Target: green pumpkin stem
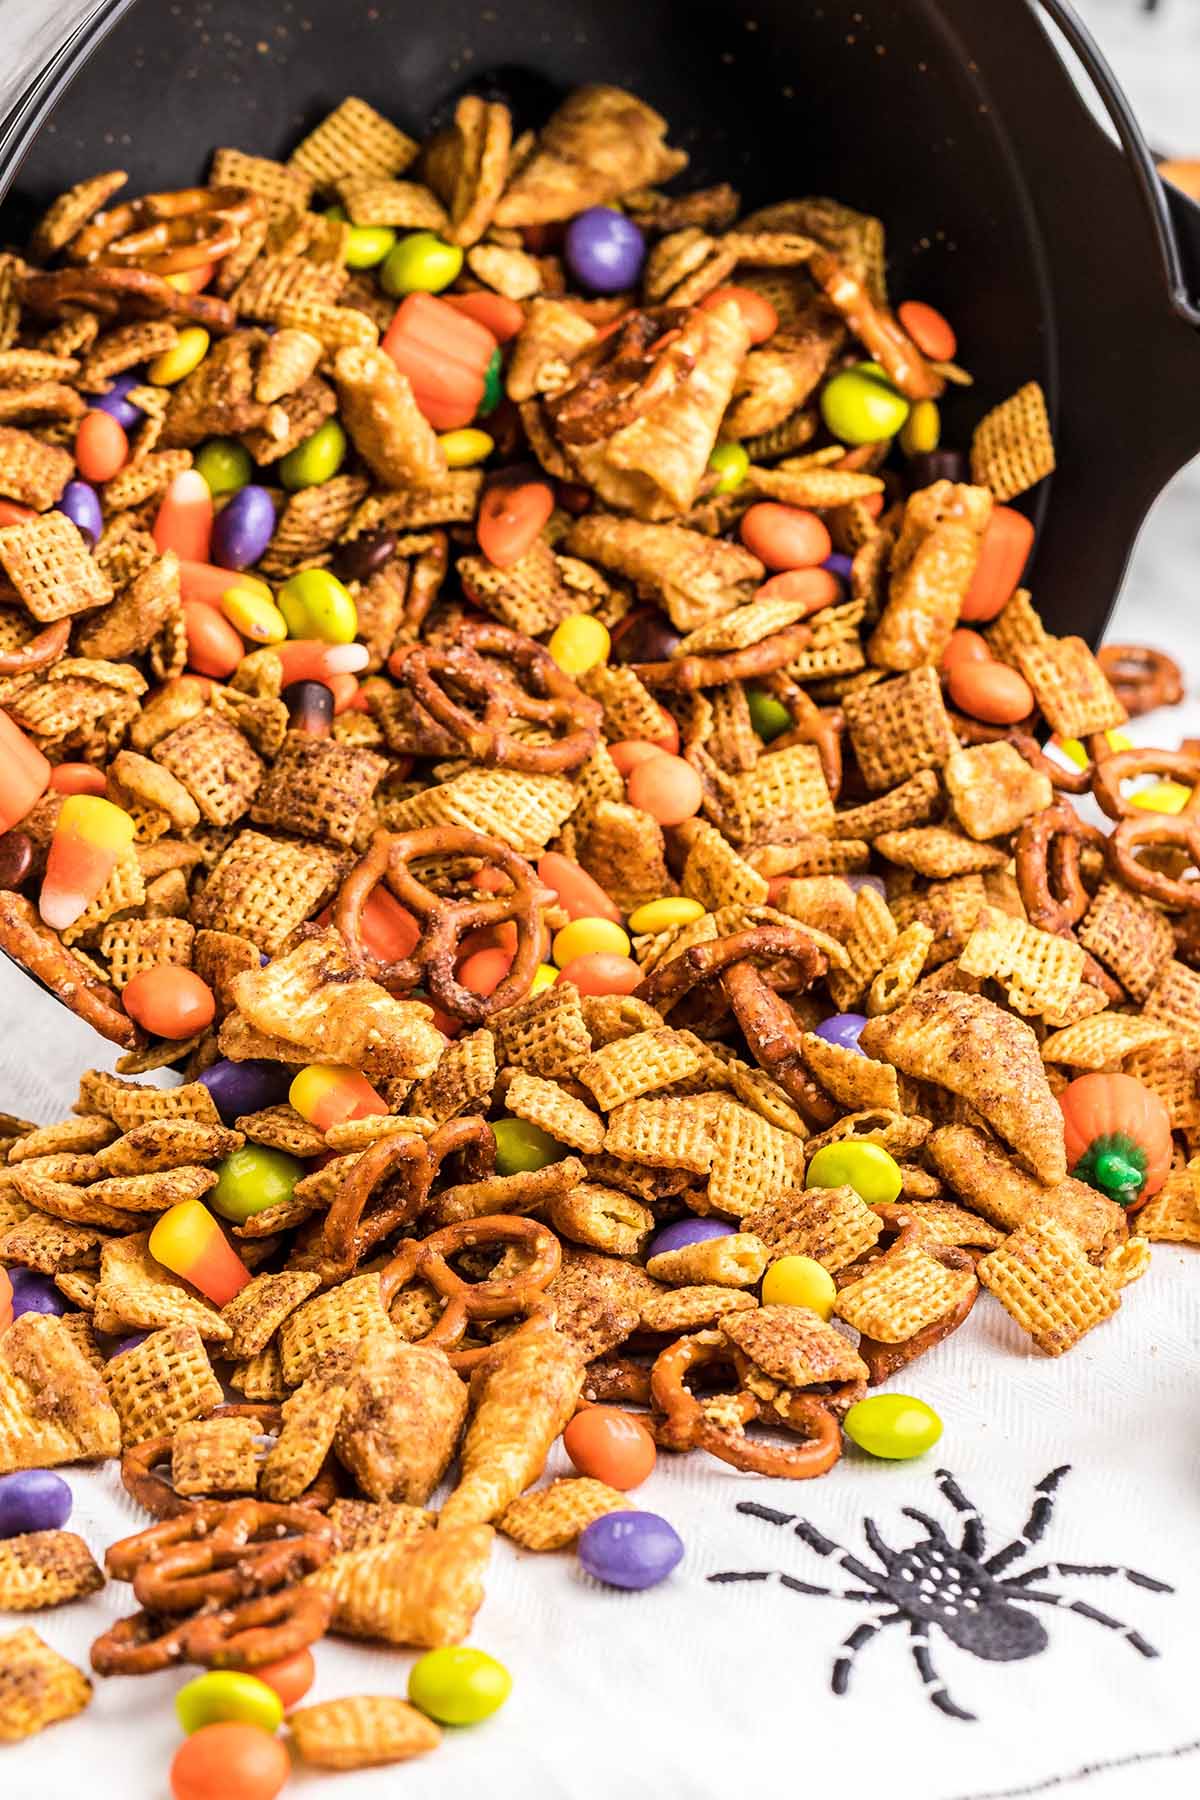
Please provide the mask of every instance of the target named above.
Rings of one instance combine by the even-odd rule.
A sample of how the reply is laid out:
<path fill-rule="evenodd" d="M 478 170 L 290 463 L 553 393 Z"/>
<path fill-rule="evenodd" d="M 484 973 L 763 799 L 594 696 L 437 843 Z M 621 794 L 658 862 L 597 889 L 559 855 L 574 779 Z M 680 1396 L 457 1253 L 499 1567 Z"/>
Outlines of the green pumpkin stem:
<path fill-rule="evenodd" d="M 1144 1149 L 1125 1133 L 1113 1133 L 1099 1136 L 1092 1141 L 1071 1172 L 1074 1177 L 1090 1185 L 1118 1204 L 1129 1207 L 1139 1198 L 1146 1179 L 1147 1155 Z"/>

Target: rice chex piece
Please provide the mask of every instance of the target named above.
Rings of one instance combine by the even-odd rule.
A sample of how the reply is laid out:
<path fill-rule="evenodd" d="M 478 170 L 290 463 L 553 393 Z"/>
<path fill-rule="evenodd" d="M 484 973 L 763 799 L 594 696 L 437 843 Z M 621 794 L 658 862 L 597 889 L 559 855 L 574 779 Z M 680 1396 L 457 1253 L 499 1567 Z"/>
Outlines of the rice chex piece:
<path fill-rule="evenodd" d="M 498 838 L 520 854 L 528 856 L 540 853 L 574 810 L 575 796 L 571 781 L 560 775 L 528 773 L 502 768 L 472 767 L 438 786 L 427 788 L 397 804 L 387 822 L 398 832 L 440 825 L 464 826 Z"/>
<path fill-rule="evenodd" d="M 58 1318 L 26 1313 L 15 1319 L 0 1340 L 0 1466 L 5 1472 L 115 1456 L 120 1444 L 119 1422 L 107 1396 L 103 1379 L 91 1366 L 71 1334 Z"/>
<path fill-rule="evenodd" d="M 921 668 L 846 696 L 843 704 L 847 728 L 866 785 L 876 793 L 893 788 L 921 770 L 941 767 L 956 749 L 956 742 L 944 707 L 937 672 L 929 668 Z"/>
<path fill-rule="evenodd" d="M 1135 1000 L 1144 1001 L 1174 953 L 1174 937 L 1168 916 L 1119 883 L 1105 879 L 1098 888 L 1076 932 L 1079 942 L 1116 978 Z"/>
<path fill-rule="evenodd" d="M 1028 1220 L 977 1264 L 978 1277 L 1045 1354 L 1057 1356 L 1072 1348 L 1085 1334 L 1117 1311 L 1121 1300 L 1114 1284 L 1088 1259 L 1077 1237 L 1059 1222 L 1045 1218 Z"/>
<path fill-rule="evenodd" d="M 305 137 L 288 158 L 287 168 L 305 175 L 322 192 L 332 191 L 343 178 L 354 177 L 390 178 L 399 174 L 415 160 L 421 147 L 363 100 L 349 95 Z"/>
<path fill-rule="evenodd" d="M 711 1207 L 740 1218 L 802 1185 L 805 1152 L 801 1141 L 734 1100 L 726 1098 L 719 1103 L 712 1129 L 713 1152 L 709 1174 L 708 1199 Z M 687 1107 L 696 1103 L 685 1099 L 675 1104 Z"/>
<path fill-rule="evenodd" d="M 850 1265 L 875 1245 L 882 1231 L 881 1219 L 850 1186 L 825 1189 L 813 1189 L 785 1194 L 743 1215 L 741 1226 L 765 1243 L 773 1259 L 788 1255 L 801 1255 L 813 1258 L 833 1274 Z"/>
<path fill-rule="evenodd" d="M 1129 717 L 1087 643 L 1079 637 L 1063 637 L 1017 646 L 1011 658 L 1032 689 L 1041 712 L 1052 729 L 1064 737 L 1086 737 L 1124 724 Z"/>
<path fill-rule="evenodd" d="M 491 1029 L 482 1028 L 447 1043 L 433 1072 L 417 1083 L 410 1093 L 406 1104 L 412 1114 L 426 1118 L 439 1125 L 464 1113 L 488 1110 L 497 1075 L 496 1042 Z"/>
<path fill-rule="evenodd" d="M 358 1499 L 336 1499 L 327 1515 L 334 1528 L 339 1549 L 343 1552 L 372 1547 L 389 1542 L 409 1542 L 435 1525 L 437 1514 L 430 1509 L 396 1501 L 376 1502 Z"/>
<path fill-rule="evenodd" d="M 664 1290 L 644 1301 L 641 1308 L 640 1330 L 675 1335 L 712 1326 L 727 1313 L 753 1310 L 756 1304 L 752 1294 L 716 1284 L 699 1284 Z"/>
<path fill-rule="evenodd" d="M 74 458 L 70 451 L 43 441 L 31 432 L 16 427 L 0 426 L 0 495 L 44 513 L 56 503 L 74 472 Z M 32 567 L 28 573 L 32 584 L 35 572 Z M 0 265 L 0 282 L 4 266 Z"/>
<path fill-rule="evenodd" d="M 379 1273 L 358 1274 L 327 1292 L 315 1295 L 285 1319 L 278 1334 L 284 1378 L 294 1388 L 306 1379 L 325 1352 L 339 1345 L 354 1346 L 376 1333 L 390 1334 L 391 1326 L 381 1298 Z"/>
<path fill-rule="evenodd" d="M 185 1496 L 252 1494 L 257 1490 L 258 1474 L 255 1441 L 260 1422 L 248 1418 L 227 1417 L 186 1421 L 176 1428 L 172 1444 L 171 1481 L 176 1493 Z"/>
<path fill-rule="evenodd" d="M 497 1520 L 497 1528 L 523 1548 L 537 1552 L 560 1550 L 572 1544 L 589 1524 L 608 1513 L 630 1510 L 628 1495 L 590 1477 L 568 1477 L 555 1480 L 545 1488 L 531 1491 L 512 1500 Z"/>
<path fill-rule="evenodd" d="M 616 1158 L 671 1169 L 685 1169 L 698 1174 L 707 1174 L 713 1162 L 715 1143 L 707 1122 L 700 1114 L 693 1098 L 636 1099 L 617 1106 L 610 1115 L 604 1142 L 605 1151 Z"/>
<path fill-rule="evenodd" d="M 31 1627 L 25 1627 L 0 1638 L 0 1743 L 16 1743 L 32 1736 L 51 1725 L 80 1713 L 90 1702 L 93 1687 L 88 1677 L 47 1645 Z"/>
<path fill-rule="evenodd" d="M 581 995 L 574 984 L 554 984 L 496 1016 L 494 1028 L 497 1062 L 518 1067 L 551 1079 L 576 1074 L 591 1054 L 592 1041 L 584 1015 Z"/>
<path fill-rule="evenodd" d="M 210 174 L 211 184 L 241 186 L 261 195 L 271 215 L 276 216 L 293 208 L 302 210 L 307 207 L 312 193 L 313 181 L 301 168 L 284 165 L 271 159 L 248 154 L 237 148 L 221 147 L 214 151 Z"/>
<path fill-rule="evenodd" d="M 240 732 L 214 711 L 198 715 L 154 745 L 152 756 L 177 777 L 194 799 L 204 819 L 217 826 L 233 824 L 246 813 L 262 782 L 266 768 Z"/>
<path fill-rule="evenodd" d="M 972 481 L 989 488 L 997 501 L 1006 502 L 1031 488 L 1055 470 L 1056 461 L 1044 394 L 1039 382 L 1031 380 L 991 410 L 977 423 L 972 438 L 970 454 Z"/>
<path fill-rule="evenodd" d="M 1138 1234 L 1153 1242 L 1170 1242 L 1200 1245 L 1200 1158 L 1193 1158 L 1186 1167 L 1172 1169 L 1163 1186 L 1137 1213 Z"/>
<path fill-rule="evenodd" d="M 176 1088 L 163 1089 L 140 1084 L 100 1070 L 88 1070 L 80 1079 L 76 1112 L 99 1113 L 109 1118 L 126 1133 L 143 1124 L 161 1121 L 193 1121 L 220 1127 L 220 1118 L 208 1088 L 198 1081 L 188 1082 Z"/>
<path fill-rule="evenodd" d="M 285 1270 L 279 1273 L 258 1274 L 222 1310 L 222 1317 L 232 1334 L 226 1347 L 227 1356 L 245 1361 L 264 1350 L 282 1324 L 320 1285 L 320 1276 L 313 1271 Z"/>
<path fill-rule="evenodd" d="M 578 1079 L 589 1088 L 603 1111 L 610 1112 L 620 1104 L 687 1079 L 698 1073 L 704 1065 L 703 1057 L 684 1034 L 664 1026 L 640 1032 L 600 1047 L 592 1053 L 578 1070 Z"/>
<path fill-rule="evenodd" d="M 863 887 L 856 897 L 854 929 L 845 944 L 847 963 L 844 968 L 830 967 L 827 979 L 830 994 L 836 1006 L 845 1011 L 855 1004 L 885 965 L 899 936 L 898 926 L 887 901 L 873 887 Z"/>
<path fill-rule="evenodd" d="M 106 1241 L 101 1252 L 101 1274 L 96 1296 L 95 1319 L 97 1329 L 122 1335 L 130 1330 L 178 1326 L 194 1327 L 201 1337 L 223 1343 L 231 1334 L 213 1305 L 176 1278 L 149 1253 L 149 1232 Z"/>
<path fill-rule="evenodd" d="M 331 896 L 342 873 L 343 861 L 334 850 L 320 844 L 302 843 L 246 829 L 240 832 L 223 852 L 193 904 L 192 919 L 197 926 L 243 938 L 268 954 L 276 953 L 297 927 L 313 916 Z"/>
<path fill-rule="evenodd" d="M 505 1107 L 509 1113 L 544 1130 L 558 1142 L 584 1152 L 596 1152 L 604 1148 L 606 1123 L 599 1115 L 554 1082 L 522 1070 L 514 1070 L 506 1080 L 503 1094 Z"/>
<path fill-rule="evenodd" d="M 704 821 L 690 821 L 689 846 L 681 880 L 684 893 L 700 902 L 709 912 L 730 904 L 760 905 L 766 902 L 769 884 L 766 879 L 734 850 L 719 830 Z"/>
<path fill-rule="evenodd" d="M 333 1631 L 346 1636 L 430 1649 L 463 1641 L 484 1598 L 482 1579 L 495 1535 L 489 1525 L 476 1524 L 424 1532 L 408 1542 L 392 1542 L 335 1556 L 307 1580 L 308 1584 L 334 1596 Z"/>
<path fill-rule="evenodd" d="M 1156 981 L 1142 1003 L 1145 1017 L 1166 1022 L 1185 1040 L 1196 1041 L 1200 1036 L 1200 973 L 1183 963 L 1173 959 L 1164 965 Z"/>
<path fill-rule="evenodd" d="M 870 1264 L 861 1277 L 841 1288 L 833 1305 L 837 1314 L 865 1335 L 885 1343 L 902 1343 L 950 1312 L 975 1289 L 976 1279 L 972 1269 L 948 1269 L 920 1243 L 898 1244 Z"/>
<path fill-rule="evenodd" d="M 92 555 L 78 527 L 65 514 L 56 511 L 0 529 L 0 565 L 31 616 L 44 624 L 109 603 L 113 597 L 113 587 Z M 4 434 L 0 431 L 0 470 L 3 466 Z"/>
<path fill-rule="evenodd" d="M 250 815 L 253 822 L 288 830 L 300 836 L 348 846 L 353 843 L 358 822 L 388 764 L 385 759 L 367 750 L 355 748 L 300 732 L 289 732 L 274 764 L 257 791 Z"/>
<path fill-rule="evenodd" d="M 404 1700 L 391 1695 L 346 1697 L 298 1708 L 289 1713 L 288 1726 L 303 1762 L 322 1768 L 348 1770 L 401 1762 L 435 1749 L 442 1741 L 442 1732 L 434 1721 Z"/>
<path fill-rule="evenodd" d="M 274 1502 L 287 1503 L 296 1499 L 311 1486 L 333 1444 L 349 1392 L 349 1386 L 360 1352 L 359 1345 L 339 1345 L 325 1352 L 293 1394 L 283 1404 L 281 1430 L 262 1467 L 261 1493 Z"/>
<path fill-rule="evenodd" d="M 1139 1048 L 1160 1044 L 1175 1037 L 1171 1026 L 1164 1022 L 1117 1010 L 1107 1010 L 1047 1035 L 1042 1044 L 1043 1061 L 1082 1070 L 1099 1071 L 1122 1060 Z"/>
<path fill-rule="evenodd" d="M 42 1530 L 0 1540 L 0 1609 L 19 1612 L 49 1609 L 99 1591 L 106 1580 L 83 1539 L 71 1531 Z"/>
<path fill-rule="evenodd" d="M 751 1391 L 770 1401 L 783 1389 L 793 1392 L 821 1384 L 864 1381 L 867 1371 L 848 1338 L 808 1308 L 786 1305 L 769 1305 L 742 1313 L 730 1313 L 719 1322 L 720 1333 L 754 1365 L 747 1383 Z"/>
<path fill-rule="evenodd" d="M 1025 1016 L 1039 1016 L 1056 1025 L 1077 992 L 1083 976 L 1086 955 L 1081 946 L 989 908 L 979 916 L 958 960 L 962 973 L 1007 982 L 1007 1004 Z"/>
<path fill-rule="evenodd" d="M 111 1402 L 119 1418 L 121 1443 L 127 1447 L 171 1430 L 210 1411 L 224 1400 L 222 1389 L 214 1374 L 197 1328 L 189 1324 L 155 1331 L 140 1344 L 109 1361 L 104 1376 Z"/>

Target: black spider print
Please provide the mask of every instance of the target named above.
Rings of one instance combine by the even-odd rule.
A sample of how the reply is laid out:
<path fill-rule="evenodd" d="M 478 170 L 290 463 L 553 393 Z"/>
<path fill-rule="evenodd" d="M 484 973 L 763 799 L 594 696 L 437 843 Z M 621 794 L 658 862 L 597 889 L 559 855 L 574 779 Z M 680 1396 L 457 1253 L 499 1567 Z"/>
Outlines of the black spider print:
<path fill-rule="evenodd" d="M 1061 1606 L 1121 1635 L 1141 1655 L 1154 1658 L 1159 1653 L 1140 1633 L 1094 1606 L 1038 1586 L 1047 1579 L 1081 1576 L 1121 1577 L 1137 1587 L 1157 1593 L 1173 1593 L 1169 1585 L 1125 1566 L 1050 1562 L 1010 1574 L 1038 1544 L 1050 1523 L 1056 1490 L 1071 1466 L 1056 1468 L 1036 1485 L 1031 1512 L 1019 1536 L 986 1557 L 985 1522 L 948 1469 L 935 1471 L 940 1492 L 964 1522 L 956 1545 L 933 1517 L 910 1506 L 901 1510 L 925 1529 L 925 1536 L 903 1550 L 889 1547 L 872 1518 L 863 1518 L 863 1532 L 878 1568 L 831 1540 L 805 1519 L 752 1502 L 739 1503 L 736 1510 L 778 1527 L 793 1525 L 795 1534 L 821 1557 L 832 1557 L 858 1585 L 844 1590 L 815 1585 L 778 1570 L 727 1571 L 710 1575 L 710 1582 L 766 1581 L 777 1574 L 780 1585 L 795 1593 L 869 1602 L 878 1610 L 855 1627 L 839 1647 L 830 1681 L 835 1695 L 846 1695 L 856 1655 L 888 1626 L 906 1627 L 913 1660 L 931 1704 L 951 1718 L 973 1722 L 977 1716 L 957 1705 L 940 1679 L 933 1664 L 929 1634 L 935 1626 L 955 1645 L 988 1662 L 1024 1660 L 1045 1651 L 1050 1639 L 1041 1620 L 1025 1608 L 1032 1605 Z"/>

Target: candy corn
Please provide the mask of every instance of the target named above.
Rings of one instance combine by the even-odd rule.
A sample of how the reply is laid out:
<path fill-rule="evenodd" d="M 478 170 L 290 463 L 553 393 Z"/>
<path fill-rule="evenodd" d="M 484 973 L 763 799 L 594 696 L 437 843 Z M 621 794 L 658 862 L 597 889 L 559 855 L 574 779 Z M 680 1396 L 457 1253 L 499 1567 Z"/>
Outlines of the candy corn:
<path fill-rule="evenodd" d="M 188 1200 L 176 1204 L 160 1217 L 150 1235 L 149 1246 L 151 1254 L 160 1264 L 192 1285 L 219 1307 L 226 1305 L 251 1279 L 250 1273 L 230 1245 L 213 1215 L 199 1200 Z"/>
<path fill-rule="evenodd" d="M 336 1065 L 314 1064 L 300 1071 L 291 1084 L 289 1099 L 294 1109 L 319 1130 L 326 1131 L 332 1125 L 355 1119 L 387 1114 L 390 1110 L 387 1103 L 357 1070 Z"/>
<path fill-rule="evenodd" d="M 202 475 L 196 469 L 184 469 L 170 482 L 154 520 L 153 534 L 159 553 L 173 549 L 181 560 L 198 563 L 208 563 L 213 522 L 212 493 Z"/>
<path fill-rule="evenodd" d="M 347 643 L 335 644 L 309 638 L 292 640 L 271 646 L 273 654 L 278 656 L 282 665 L 283 685 L 310 680 L 322 680 L 328 683 L 332 677 L 344 674 L 354 674 L 364 669 L 371 657 L 367 646 L 361 643 Z"/>
<path fill-rule="evenodd" d="M 134 821 L 127 812 L 100 796 L 75 793 L 64 800 L 52 838 L 38 907 L 44 922 L 59 931 L 74 924 L 107 883 L 122 852 L 129 848 L 134 836 Z"/>

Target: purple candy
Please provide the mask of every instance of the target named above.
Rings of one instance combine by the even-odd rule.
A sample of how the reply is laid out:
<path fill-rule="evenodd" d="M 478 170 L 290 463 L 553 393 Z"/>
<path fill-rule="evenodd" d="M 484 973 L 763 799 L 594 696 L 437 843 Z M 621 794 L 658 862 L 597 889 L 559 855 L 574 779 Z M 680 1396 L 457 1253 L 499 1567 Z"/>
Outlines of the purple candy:
<path fill-rule="evenodd" d="M 109 393 L 89 399 L 90 405 L 111 415 L 127 430 L 140 423 L 144 416 L 142 410 L 129 402 L 125 397 L 132 388 L 140 384 L 141 377 L 133 372 L 127 372 L 116 376 Z"/>
<path fill-rule="evenodd" d="M 109 1353 L 109 1360 L 113 1360 L 118 1356 L 128 1351 L 135 1349 L 151 1335 L 148 1331 L 136 1332 L 123 1338 L 115 1344 Z"/>
<path fill-rule="evenodd" d="M 672 1526 L 660 1516 L 647 1511 L 611 1512 L 593 1521 L 583 1532 L 578 1541 L 579 1560 L 586 1572 L 606 1584 L 625 1589 L 640 1590 L 656 1585 L 667 1577 L 683 1557 L 684 1545 Z"/>
<path fill-rule="evenodd" d="M 28 1469 L 0 1477 L 0 1539 L 61 1527 L 71 1514 L 72 1494 L 66 1481 L 45 1469 Z"/>
<path fill-rule="evenodd" d="M 865 887 L 873 888 L 881 897 L 886 898 L 886 885 L 882 878 L 874 874 L 856 875 L 852 874 L 842 877 L 856 893 Z"/>
<path fill-rule="evenodd" d="M 208 1089 L 223 1121 L 230 1125 L 237 1117 L 264 1110 L 287 1100 L 292 1073 L 285 1066 L 269 1060 L 250 1059 L 245 1061 L 220 1060 L 202 1072 L 198 1078 Z"/>
<path fill-rule="evenodd" d="M 270 493 L 263 487 L 251 484 L 238 489 L 214 520 L 211 543 L 211 561 L 218 566 L 239 571 L 249 568 L 258 561 L 269 543 L 275 528 L 275 509 Z"/>
<path fill-rule="evenodd" d="M 596 206 L 583 211 L 571 221 L 565 236 L 565 257 L 571 272 L 584 287 L 599 293 L 615 293 L 633 286 L 639 275 L 645 255 L 645 240 L 639 227 L 623 213 L 612 207 Z"/>
<path fill-rule="evenodd" d="M 98 539 L 103 528 L 103 520 L 100 502 L 95 490 L 88 482 L 74 478 L 67 484 L 55 509 L 66 515 L 84 534 L 90 534 L 93 543 Z"/>
<path fill-rule="evenodd" d="M 850 581 L 852 569 L 852 558 L 846 554 L 834 552 L 820 566 L 844 581 Z"/>
<path fill-rule="evenodd" d="M 13 1268 L 8 1271 L 12 1288 L 12 1315 L 14 1320 L 24 1312 L 60 1316 L 71 1310 L 69 1303 L 55 1286 L 51 1277 L 26 1268 Z"/>
<path fill-rule="evenodd" d="M 732 1224 L 719 1219 L 690 1216 L 670 1224 L 654 1235 L 649 1246 L 648 1256 L 654 1256 L 683 1248 L 692 1244 L 730 1234 L 737 1228 Z"/>
<path fill-rule="evenodd" d="M 855 1012 L 837 1013 L 815 1026 L 815 1034 L 830 1044 L 862 1054 L 858 1041 L 860 1033 L 867 1023 L 866 1016 Z"/>

